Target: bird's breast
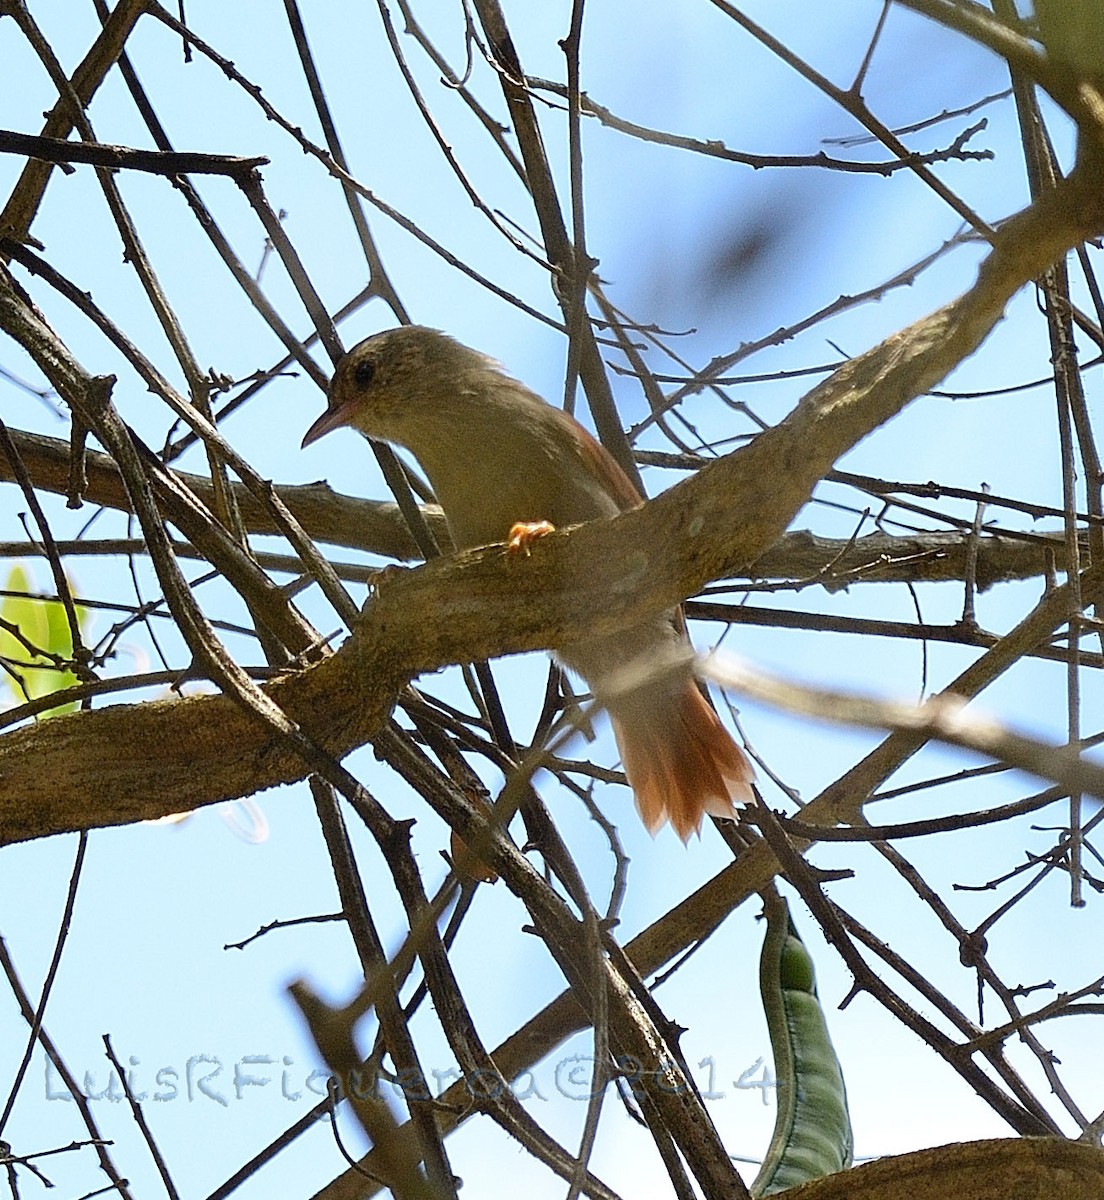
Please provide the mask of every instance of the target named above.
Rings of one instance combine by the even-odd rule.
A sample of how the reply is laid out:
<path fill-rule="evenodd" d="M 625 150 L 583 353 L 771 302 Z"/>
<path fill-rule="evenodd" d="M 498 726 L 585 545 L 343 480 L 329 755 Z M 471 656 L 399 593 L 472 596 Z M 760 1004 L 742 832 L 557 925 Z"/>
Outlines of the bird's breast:
<path fill-rule="evenodd" d="M 618 504 L 580 461 L 548 447 L 536 439 L 520 447 L 516 439 L 503 441 L 489 435 L 474 446 L 461 439 L 452 448 L 452 452 L 435 461 L 421 461 L 447 519 L 454 540 L 458 547 L 470 547 L 506 541 L 511 527 L 520 522 L 534 523 L 546 520 L 558 528 L 618 514 Z"/>

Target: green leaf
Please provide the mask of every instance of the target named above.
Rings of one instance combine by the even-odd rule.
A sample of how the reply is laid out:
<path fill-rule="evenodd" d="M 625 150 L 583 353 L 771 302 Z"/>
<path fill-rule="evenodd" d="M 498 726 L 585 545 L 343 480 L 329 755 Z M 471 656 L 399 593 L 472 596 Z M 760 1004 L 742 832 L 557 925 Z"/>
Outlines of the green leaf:
<path fill-rule="evenodd" d="M 17 627 L 21 635 L 38 653 L 34 652 L 5 627 L 0 626 L 0 654 L 18 675 L 21 683 L 5 670 L 0 676 L 14 695 L 16 704 L 74 685 L 78 680 L 71 670 L 58 670 L 51 655 L 70 660 L 73 652 L 69 623 L 64 607 L 59 601 L 43 601 L 24 594 L 7 596 L 0 603 L 0 618 L 9 625 Z M 10 570 L 2 590 L 18 593 L 33 593 L 35 589 L 33 578 L 28 570 L 20 564 Z M 88 610 L 78 605 L 76 609 L 78 624 L 83 632 L 88 618 Z M 49 715 L 73 710 L 76 706 L 73 702 L 52 709 Z"/>

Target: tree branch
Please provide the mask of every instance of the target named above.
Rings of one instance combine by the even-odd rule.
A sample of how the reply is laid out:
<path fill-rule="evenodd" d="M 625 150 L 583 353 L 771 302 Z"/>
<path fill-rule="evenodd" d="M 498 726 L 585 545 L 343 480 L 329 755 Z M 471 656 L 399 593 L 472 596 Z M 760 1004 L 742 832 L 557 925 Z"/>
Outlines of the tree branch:
<path fill-rule="evenodd" d="M 1009 297 L 1073 245 L 1104 228 L 1104 192 L 1096 172 L 1080 167 L 1057 189 L 1005 225 L 973 288 L 956 300 L 848 362 L 809 393 L 783 422 L 635 511 L 541 539 L 528 558 L 506 557 L 498 546 L 435 561 L 389 580 L 364 613 L 363 621 L 335 657 L 269 685 L 269 696 L 309 736 L 338 756 L 369 739 L 409 678 L 445 665 L 569 643 L 583 635 L 609 633 L 674 605 L 738 563 L 750 564 L 776 541 L 837 458 L 931 387 L 976 349 L 1001 316 Z M 123 823 L 217 802 L 305 777 L 307 765 L 225 696 L 204 696 L 60 716 L 0 738 L 0 841 L 18 841 L 68 830 Z"/>
<path fill-rule="evenodd" d="M 755 561 L 749 573 L 744 562 L 727 564 L 718 577 L 741 577 L 741 572 L 755 579 L 813 580 L 830 590 L 865 582 L 933 582 L 963 580 L 971 534 L 945 530 L 894 536 L 877 531 L 856 539 L 824 538 L 803 530 L 784 534 Z M 326 544 L 369 552 L 403 562 L 421 558 L 395 503 L 344 495 L 319 482 L 275 487 L 275 494 L 312 538 Z M 1061 533 L 1007 533 L 984 535 L 977 543 L 976 584 L 983 591 L 997 582 L 1041 576 L 1049 569 L 1066 570 L 1066 547 Z M 36 489 L 65 495 L 69 485 L 70 449 L 67 441 L 10 429 L 10 434 Z M 92 503 L 129 512 L 129 499 L 111 456 L 90 450 L 85 455 L 87 482 L 83 497 Z M 231 491 L 246 530 L 252 534 L 278 534 L 282 532 L 268 509 L 241 483 L 231 483 Z M 171 474 L 210 509 L 214 504 L 214 490 L 210 477 L 173 470 Z M 440 508 L 427 504 L 421 509 L 439 545 L 449 545 L 448 531 Z M 14 479 L 8 463 L 0 457 L 0 483 Z M 82 553 L 95 552 L 91 544 Z"/>
<path fill-rule="evenodd" d="M 115 169 L 127 169 L 170 176 L 181 174 L 221 174 L 240 179 L 271 161 L 263 156 L 244 157 L 195 152 L 172 153 L 94 142 L 71 142 L 58 138 L 30 135 L 8 130 L 0 130 L 0 153 L 15 154 L 45 163 L 58 164 L 77 162 Z"/>

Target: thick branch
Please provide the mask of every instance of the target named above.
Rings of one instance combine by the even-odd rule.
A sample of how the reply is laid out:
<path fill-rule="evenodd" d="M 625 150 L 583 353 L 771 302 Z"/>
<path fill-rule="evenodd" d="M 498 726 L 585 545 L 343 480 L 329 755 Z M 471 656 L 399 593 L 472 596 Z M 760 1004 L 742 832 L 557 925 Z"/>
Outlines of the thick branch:
<path fill-rule="evenodd" d="M 1028 1138 L 1024 1139 L 995 1139 L 946 1145 L 880 1159 L 814 1181 L 785 1193 L 801 1200 L 1005 1200 L 1012 1196 L 1027 1198 L 1060 1196 L 1065 1200 L 1095 1200 L 1104 1185 L 1104 1156 L 1098 1148 L 1056 1138 Z"/>
<path fill-rule="evenodd" d="M 263 156 L 250 158 L 195 152 L 178 153 L 157 151 L 93 142 L 70 142 L 63 139 L 31 135 L 9 130 L 0 130 L 0 153 L 9 153 L 51 164 L 79 162 L 109 168 L 128 169 L 170 176 L 181 174 L 221 174 L 233 177 L 242 177 L 271 161 Z"/>
<path fill-rule="evenodd" d="M 322 482 L 303 485 L 278 487 L 275 492 L 313 539 L 324 542 L 373 552 L 391 558 L 408 561 L 420 557 L 396 504 L 342 496 Z M 62 495 L 67 494 L 70 453 L 69 441 L 13 430 L 9 432 L 36 488 Z M 117 468 L 109 455 L 89 450 L 84 454 L 88 482 L 83 495 L 88 502 L 130 512 L 130 501 Z M 281 532 L 270 511 L 243 484 L 232 484 L 233 497 L 248 533 L 277 535 Z M 173 470 L 173 474 L 209 508 L 214 508 L 214 490 L 210 477 Z M 448 542 L 444 518 L 437 506 L 427 506 L 423 511 L 440 545 Z M 10 466 L 0 458 L 0 483 L 13 479 Z"/>
<path fill-rule="evenodd" d="M 406 679 L 448 664 L 563 644 L 585 633 L 605 633 L 670 607 L 738 563 L 750 564 L 775 542 L 835 460 L 972 353 L 999 319 L 1010 296 L 1072 245 L 1104 227 L 1100 183 L 1078 170 L 1062 187 L 1006 225 L 975 286 L 959 299 L 849 362 L 805 397 L 784 422 L 634 512 L 541 539 L 529 558 L 508 557 L 496 546 L 436 562 L 388 580 L 352 637 L 332 659 L 269 686 L 272 699 L 312 737 L 338 755 L 369 739 Z M 61 716 L 0 738 L 0 841 L 17 841 L 71 829 L 127 822 L 215 802 L 304 777 L 305 765 L 224 697 L 201 697 Z"/>
<path fill-rule="evenodd" d="M 971 533 L 946 530 L 898 536 L 875 532 L 857 539 L 823 538 L 801 530 L 784 534 L 746 570 L 746 563 L 729 562 L 718 575 L 725 577 L 744 575 L 758 580 L 812 580 L 831 590 L 865 582 L 942 582 L 964 580 Z M 334 492 L 325 482 L 275 487 L 276 495 L 313 539 L 331 545 L 361 550 L 404 562 L 421 557 L 394 502 L 370 500 Z M 987 534 L 978 539 L 975 583 L 981 592 L 998 582 L 1042 576 L 1048 569 L 1066 570 L 1066 545 L 1061 532 L 1025 535 Z M 13 430 L 9 431 L 36 489 L 65 495 L 69 486 L 70 450 L 68 441 Z M 118 470 L 109 455 L 86 450 L 87 485 L 83 496 L 92 503 L 129 512 L 129 501 Z M 245 528 L 252 534 L 280 534 L 270 510 L 239 482 L 230 485 Z M 209 477 L 174 470 L 173 475 L 210 509 L 215 494 Z M 440 508 L 427 504 L 422 510 L 439 545 L 448 545 L 448 532 Z M 13 480 L 10 465 L 0 457 L 0 483 Z"/>

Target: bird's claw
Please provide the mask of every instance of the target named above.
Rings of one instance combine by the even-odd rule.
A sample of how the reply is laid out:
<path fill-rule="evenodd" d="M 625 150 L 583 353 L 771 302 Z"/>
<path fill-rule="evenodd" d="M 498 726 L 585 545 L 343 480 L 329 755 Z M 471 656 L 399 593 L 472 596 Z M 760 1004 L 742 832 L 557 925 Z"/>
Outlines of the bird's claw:
<path fill-rule="evenodd" d="M 555 526 L 546 520 L 537 522 L 522 522 L 516 523 L 510 528 L 507 541 L 507 553 L 522 553 L 527 556 L 530 554 L 530 547 L 534 541 L 555 531 Z"/>

